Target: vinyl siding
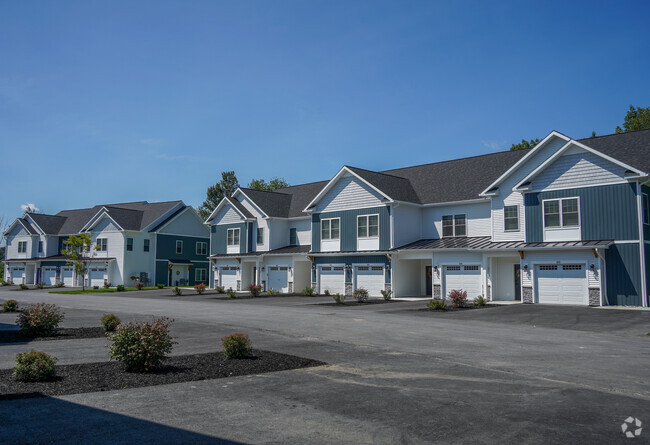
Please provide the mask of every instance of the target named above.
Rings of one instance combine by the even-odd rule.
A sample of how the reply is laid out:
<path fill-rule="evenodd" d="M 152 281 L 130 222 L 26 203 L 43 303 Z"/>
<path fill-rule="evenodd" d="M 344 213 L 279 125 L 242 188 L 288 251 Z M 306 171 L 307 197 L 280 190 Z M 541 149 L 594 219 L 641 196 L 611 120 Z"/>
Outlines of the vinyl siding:
<path fill-rule="evenodd" d="M 235 210 L 231 204 L 226 204 L 217 214 L 211 223 L 219 225 L 238 223 L 242 222 L 243 220 L 242 216 Z"/>
<path fill-rule="evenodd" d="M 646 295 L 648 295 L 648 298 L 647 305 L 650 306 L 650 244 L 646 243 L 644 244 L 645 248 L 645 260 L 646 282 Z"/>
<path fill-rule="evenodd" d="M 650 225 L 646 224 L 644 224 L 644 237 L 645 241 L 650 240 Z M 650 187 L 643 185 L 641 186 L 642 192 L 642 194 L 644 194 L 648 195 L 650 201 Z M 642 203 L 643 205 L 643 200 Z"/>
<path fill-rule="evenodd" d="M 299 245 L 309 245 L 311 242 L 311 223 L 309 219 L 302 220 L 295 220 L 289 222 L 289 229 L 294 228 L 296 229 L 297 236 Z M 289 239 L 289 232 L 287 232 L 287 243 Z"/>
<path fill-rule="evenodd" d="M 639 244 L 617 244 L 609 247 L 605 252 L 606 264 L 606 284 L 607 292 L 605 305 L 625 305 L 642 306 L 642 301 Z"/>
<path fill-rule="evenodd" d="M 205 237 L 209 237 L 209 229 L 197 219 L 195 215 L 193 215 L 191 209 L 187 209 L 166 225 L 159 233 L 174 234 L 180 234 L 192 236 Z"/>
<path fill-rule="evenodd" d="M 547 190 L 567 188 L 585 187 L 595 183 L 604 184 L 611 184 L 625 182 L 624 178 L 625 168 L 606 160 L 599 156 L 581 149 L 576 149 L 580 151 L 570 154 L 566 154 L 561 156 L 539 174 L 533 181 L 533 190 Z"/>
<path fill-rule="evenodd" d="M 543 242 L 543 223 L 542 200 L 575 196 L 580 197 L 581 240 L 633 240 L 638 239 L 638 222 L 637 218 L 636 184 L 626 184 L 613 185 L 525 194 L 526 230 L 526 242 Z"/>
<path fill-rule="evenodd" d="M 382 205 L 382 201 L 383 197 L 378 193 L 353 175 L 347 174 L 340 178 L 318 203 L 316 207 L 316 212 L 329 212 L 356 209 L 370 207 L 376 207 Z"/>
<path fill-rule="evenodd" d="M 423 213 L 428 212 L 417 207 L 408 205 L 400 205 L 392 208 L 394 228 L 394 243 L 393 247 L 400 247 L 423 238 Z"/>
<path fill-rule="evenodd" d="M 379 250 L 390 250 L 390 209 L 387 205 L 381 207 L 351 210 L 316 214 L 312 215 L 312 251 L 316 252 L 320 252 L 320 220 L 330 218 L 341 218 L 340 230 L 341 242 L 341 251 L 348 252 L 353 252 L 357 250 L 357 216 L 371 214 L 379 214 Z"/>
<path fill-rule="evenodd" d="M 210 254 L 225 254 L 227 251 L 227 230 L 231 228 L 240 228 L 240 253 L 246 253 L 247 225 L 246 223 L 237 223 L 239 224 L 218 225 L 214 225 L 211 227 L 210 248 Z"/>
<path fill-rule="evenodd" d="M 442 238 L 442 217 L 445 215 L 465 214 L 467 219 L 467 237 L 491 236 L 490 218 L 491 214 L 489 200 L 482 203 L 446 206 L 427 208 L 423 210 L 423 217 L 422 238 Z"/>

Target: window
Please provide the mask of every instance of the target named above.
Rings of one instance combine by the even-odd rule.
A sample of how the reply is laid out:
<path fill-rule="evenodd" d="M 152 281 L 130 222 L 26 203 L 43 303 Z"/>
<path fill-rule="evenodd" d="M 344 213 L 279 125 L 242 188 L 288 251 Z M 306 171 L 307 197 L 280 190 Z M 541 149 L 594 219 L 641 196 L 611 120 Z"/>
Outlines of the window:
<path fill-rule="evenodd" d="M 643 194 L 643 220 L 646 225 L 650 224 L 650 206 L 648 196 L 647 194 Z"/>
<path fill-rule="evenodd" d="M 518 205 L 512 205 L 510 206 L 504 206 L 504 230 L 509 231 L 519 231 L 518 212 Z"/>
<path fill-rule="evenodd" d="M 149 252 L 150 250 L 150 241 L 149 239 L 145 239 L 143 243 L 143 251 L 145 252 Z"/>
<path fill-rule="evenodd" d="M 97 243 L 97 247 L 96 250 L 99 251 L 107 251 L 107 238 L 97 238 L 96 243 Z"/>
<path fill-rule="evenodd" d="M 289 244 L 292 245 L 296 245 L 298 244 L 297 235 L 297 229 L 295 228 L 290 228 Z"/>
<path fill-rule="evenodd" d="M 196 245 L 196 254 L 199 255 L 207 255 L 207 242 L 197 242 Z"/>
<path fill-rule="evenodd" d="M 263 245 L 264 243 L 264 228 L 257 228 L 257 244 L 259 245 Z"/>
<path fill-rule="evenodd" d="M 183 252 L 183 241 L 181 240 L 177 240 L 176 243 L 176 253 L 178 254 L 182 254 Z"/>
<path fill-rule="evenodd" d="M 39 241 L 38 244 L 38 253 L 42 253 L 43 251 L 43 241 Z"/>
<path fill-rule="evenodd" d="M 230 246 L 236 246 L 240 245 L 240 230 L 241 229 L 238 228 L 234 229 L 228 229 L 227 234 L 227 245 Z"/>
<path fill-rule="evenodd" d="M 454 236 L 459 237 L 467 235 L 466 224 L 466 214 L 460 214 L 458 215 L 446 215 L 442 217 L 442 227 L 443 237 L 452 237 Z"/>
<path fill-rule="evenodd" d="M 195 281 L 198 282 L 203 282 L 207 281 L 207 270 L 205 269 L 196 269 L 195 272 Z"/>
<path fill-rule="evenodd" d="M 378 215 L 365 215 L 357 217 L 357 234 L 358 238 L 374 238 L 378 237 Z"/>
<path fill-rule="evenodd" d="M 133 251 L 133 238 L 127 238 L 127 242 L 126 249 L 128 251 Z"/>
<path fill-rule="evenodd" d="M 543 202 L 544 222 L 544 228 L 560 228 L 579 227 L 579 207 L 578 198 L 566 198 L 568 199 L 547 200 Z"/>
<path fill-rule="evenodd" d="M 340 239 L 340 218 L 334 219 L 325 219 L 321 221 L 321 240 L 336 240 Z"/>
<path fill-rule="evenodd" d="M 25 241 L 19 241 L 18 246 L 18 253 L 26 253 L 27 247 L 27 242 Z"/>

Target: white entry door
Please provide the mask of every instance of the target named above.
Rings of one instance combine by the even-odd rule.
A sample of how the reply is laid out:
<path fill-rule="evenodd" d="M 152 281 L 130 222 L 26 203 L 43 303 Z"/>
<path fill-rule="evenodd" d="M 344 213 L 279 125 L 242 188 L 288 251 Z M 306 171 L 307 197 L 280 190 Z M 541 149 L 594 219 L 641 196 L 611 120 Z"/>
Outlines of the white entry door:
<path fill-rule="evenodd" d="M 357 266 L 355 269 L 355 289 L 359 289 L 362 288 L 367 290 L 370 296 L 375 297 L 381 296 L 381 292 L 385 287 L 385 283 L 384 270 L 383 266 Z"/>
<path fill-rule="evenodd" d="M 237 271 L 236 267 L 222 267 L 220 270 L 221 281 L 220 285 L 226 290 L 230 289 L 237 290 Z"/>
<path fill-rule="evenodd" d="M 540 265 L 536 267 L 537 285 L 537 294 L 539 303 L 561 304 L 588 305 L 588 290 L 585 266 L 581 264 L 566 264 L 564 265 Z"/>
<path fill-rule="evenodd" d="M 323 294 L 328 291 L 332 294 L 345 294 L 345 272 L 343 266 L 323 266 L 319 268 L 320 270 L 320 286 L 319 293 Z"/>
<path fill-rule="evenodd" d="M 282 293 L 288 293 L 289 289 L 288 282 L 288 267 L 269 267 L 268 283 L 268 287 L 281 292 Z"/>
<path fill-rule="evenodd" d="M 41 270 L 41 283 L 42 281 L 45 285 L 49 285 L 52 286 L 56 284 L 56 274 L 57 268 L 55 267 L 43 267 Z"/>
<path fill-rule="evenodd" d="M 467 292 L 467 299 L 472 300 L 482 294 L 481 277 L 480 267 L 478 265 L 462 266 L 445 266 L 444 271 L 444 294 L 446 298 L 451 290 L 463 290 Z"/>
<path fill-rule="evenodd" d="M 106 271 L 106 267 L 91 267 L 89 270 L 89 286 L 94 286 L 103 287 L 105 278 Z"/>
<path fill-rule="evenodd" d="M 24 281 L 25 273 L 25 267 L 12 267 L 11 270 L 10 275 L 12 283 L 16 285 L 20 284 L 24 284 L 23 279 Z"/>
<path fill-rule="evenodd" d="M 63 267 L 62 269 L 61 276 L 61 280 L 66 287 L 70 287 L 74 286 L 73 273 L 73 267 Z"/>

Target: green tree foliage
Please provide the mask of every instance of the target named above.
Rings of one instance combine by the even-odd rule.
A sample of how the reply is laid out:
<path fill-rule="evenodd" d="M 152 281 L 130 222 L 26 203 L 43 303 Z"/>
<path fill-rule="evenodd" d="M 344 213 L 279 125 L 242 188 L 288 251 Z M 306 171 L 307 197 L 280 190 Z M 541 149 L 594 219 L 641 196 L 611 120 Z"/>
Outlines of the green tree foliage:
<path fill-rule="evenodd" d="M 88 269 L 88 265 L 96 254 L 96 245 L 92 242 L 90 234 L 86 233 L 79 234 L 81 235 L 71 236 L 66 240 L 65 239 L 66 248 L 62 250 L 62 253 L 69 261 L 65 264 L 74 266 L 76 274 L 82 278 L 82 289 L 85 289 L 85 277 Z"/>
<path fill-rule="evenodd" d="M 200 216 L 205 220 L 206 220 L 224 197 L 231 196 L 236 191 L 239 186 L 237 178 L 234 171 L 225 171 L 221 173 L 222 179 L 213 186 L 208 187 L 205 201 L 203 203 L 197 210 Z"/>
<path fill-rule="evenodd" d="M 257 190 L 268 191 L 274 191 L 283 188 L 289 187 L 290 185 L 285 179 L 277 177 L 273 177 L 268 183 L 263 179 L 252 179 L 248 185 L 248 188 Z"/>
<path fill-rule="evenodd" d="M 540 139 L 532 139 L 529 141 L 522 139 L 521 143 L 516 144 L 512 144 L 510 148 L 511 152 L 513 150 L 526 149 L 535 147 L 540 141 Z"/>
<path fill-rule="evenodd" d="M 621 133 L 639 130 L 650 129 L 650 107 L 644 108 L 640 107 L 636 108 L 631 105 L 624 119 L 623 128 L 619 126 L 615 128 L 616 133 Z"/>

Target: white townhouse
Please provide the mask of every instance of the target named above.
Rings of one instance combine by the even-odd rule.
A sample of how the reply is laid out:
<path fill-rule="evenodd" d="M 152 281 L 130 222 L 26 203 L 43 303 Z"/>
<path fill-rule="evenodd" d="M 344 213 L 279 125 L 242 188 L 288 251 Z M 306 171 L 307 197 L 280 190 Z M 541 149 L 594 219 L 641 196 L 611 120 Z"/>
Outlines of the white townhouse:
<path fill-rule="evenodd" d="M 378 172 L 345 166 L 330 180 L 265 192 L 241 188 L 221 202 L 206 222 L 211 228 L 210 254 L 214 276 L 213 284 L 243 290 L 252 282 L 284 292 L 299 291 L 309 284 L 319 292 L 351 294 L 355 288 L 366 288 L 372 296 L 379 296 L 382 290 L 391 289 L 396 297 L 444 297 L 453 289 L 466 289 L 469 299 L 483 294 L 487 299 L 577 305 L 648 305 L 650 236 L 650 211 L 648 207 L 650 160 L 650 130 L 575 140 L 554 130 L 534 148 L 497 153 Z"/>
<path fill-rule="evenodd" d="M 86 286 L 102 286 L 106 283 L 132 285 L 136 282 L 132 277 L 147 284 L 182 285 L 192 285 L 199 282 L 208 283 L 210 271 L 208 257 L 209 232 L 194 209 L 179 201 L 151 203 L 141 201 L 127 203 L 98 205 L 91 208 L 66 210 L 53 215 L 38 213 L 27 213 L 12 224 L 4 234 L 6 239 L 5 264 L 5 279 L 16 284 L 30 284 L 43 283 L 48 286 L 62 283 L 66 286 L 81 286 L 81 277 L 76 276 L 73 268 L 62 254 L 68 237 L 87 232 L 96 246 L 86 278 Z"/>

